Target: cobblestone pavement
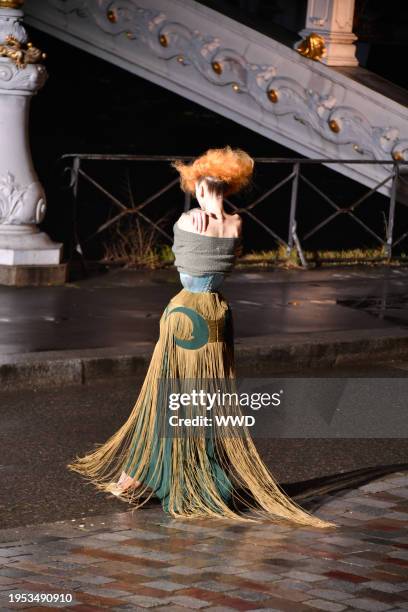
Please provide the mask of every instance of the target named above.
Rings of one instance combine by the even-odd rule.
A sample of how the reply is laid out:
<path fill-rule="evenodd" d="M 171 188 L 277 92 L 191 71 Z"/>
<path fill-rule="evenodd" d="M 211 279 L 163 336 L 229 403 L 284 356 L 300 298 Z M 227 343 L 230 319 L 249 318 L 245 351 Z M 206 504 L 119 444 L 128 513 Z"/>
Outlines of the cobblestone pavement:
<path fill-rule="evenodd" d="M 176 520 L 164 514 L 158 504 L 133 512 L 123 503 L 124 510 L 110 515 L 4 530 L 0 534 L 0 610 L 18 609 L 45 610 L 64 608 L 86 612 L 101 610 L 165 610 L 172 612 L 191 610 L 231 611 L 236 610 L 276 610 L 292 612 L 308 611 L 312 609 L 339 612 L 343 610 L 408 610 L 408 472 L 397 472 L 354 489 L 315 498 L 303 505 L 321 517 L 333 520 L 341 526 L 336 530 L 321 530 L 264 523 L 248 524 L 214 520 Z M 10 596 L 27 593 L 72 595 L 72 603 L 10 603 Z"/>

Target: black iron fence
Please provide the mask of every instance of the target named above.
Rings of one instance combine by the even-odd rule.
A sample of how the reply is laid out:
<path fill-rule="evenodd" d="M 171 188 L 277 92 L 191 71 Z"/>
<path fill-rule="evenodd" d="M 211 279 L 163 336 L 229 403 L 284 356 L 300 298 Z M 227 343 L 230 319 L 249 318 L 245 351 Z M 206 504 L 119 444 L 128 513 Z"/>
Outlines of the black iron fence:
<path fill-rule="evenodd" d="M 341 219 L 348 218 L 370 237 L 371 242 L 384 251 L 385 258 L 391 258 L 396 247 L 400 247 L 408 236 L 408 214 L 396 225 L 397 205 L 408 211 L 408 162 L 396 160 L 391 161 L 279 158 L 256 158 L 257 166 L 267 170 L 264 174 L 266 180 L 255 196 L 246 193 L 244 199 L 225 199 L 227 210 L 236 212 L 251 220 L 254 230 L 249 249 L 256 250 L 261 232 L 269 239 L 265 242 L 271 250 L 279 245 L 286 249 L 287 255 L 295 248 L 303 266 L 307 267 L 304 251 L 313 236 L 324 234 Z M 68 186 L 73 196 L 73 246 L 82 254 L 84 245 L 130 215 L 134 215 L 157 232 L 163 241 L 171 243 L 172 233 L 168 206 L 163 204 L 163 200 L 178 199 L 173 211 L 173 216 L 191 208 L 191 198 L 187 193 L 182 201 L 179 190 L 177 196 L 170 191 L 179 187 L 178 176 L 169 163 L 177 158 L 189 161 L 191 157 L 87 154 L 69 154 L 62 157 L 60 161 L 65 164 L 63 172 L 69 175 Z M 350 165 L 381 165 L 389 170 L 384 178 L 371 188 L 361 188 L 356 198 L 349 186 L 353 181 L 332 171 L 336 181 L 344 181 L 341 194 L 343 200 L 351 194 L 351 201 L 341 203 L 320 184 L 320 169 L 340 163 Z M 103 200 L 110 202 L 110 214 L 103 219 L 99 213 L 87 218 L 87 229 L 85 234 L 78 221 L 83 203 L 82 193 L 85 188 L 91 190 Z M 382 228 L 359 215 L 362 205 L 387 186 L 389 194 L 381 197 L 384 221 Z M 121 190 L 112 178 L 115 174 L 112 165 L 120 162 L 126 166 L 125 184 L 122 175 Z M 276 224 L 276 216 L 271 201 L 278 191 L 284 194 L 280 201 L 281 208 L 280 222 Z M 311 202 L 310 193 L 327 207 L 316 222 L 314 213 L 315 201 Z M 165 167 L 168 176 L 159 178 L 162 182 L 151 191 L 150 186 L 158 178 L 157 170 L 152 171 L 152 163 L 154 168 Z M 306 205 L 301 193 L 302 186 L 309 190 L 309 200 Z M 136 196 L 130 176 L 136 177 L 139 192 Z M 137 164 L 138 171 L 130 174 L 129 165 Z M 312 177 L 307 173 L 310 168 L 318 169 L 318 173 Z M 332 234 L 339 243 L 339 232 L 332 229 Z M 282 224 L 282 217 L 286 218 L 286 232 Z M 147 163 L 151 173 L 145 171 Z M 279 169 L 278 175 L 272 168 Z M 362 239 L 362 247 L 367 244 Z"/>

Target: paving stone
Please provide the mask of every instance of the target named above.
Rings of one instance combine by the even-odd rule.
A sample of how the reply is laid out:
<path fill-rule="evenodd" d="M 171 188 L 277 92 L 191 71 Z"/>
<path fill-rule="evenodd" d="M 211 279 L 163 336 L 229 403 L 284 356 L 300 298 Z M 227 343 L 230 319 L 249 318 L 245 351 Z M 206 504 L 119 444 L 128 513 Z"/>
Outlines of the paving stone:
<path fill-rule="evenodd" d="M 270 598 L 270 593 L 251 591 L 246 591 L 237 589 L 229 592 L 228 591 L 228 595 L 232 597 L 236 597 L 247 600 L 252 601 L 260 601 Z"/>
<path fill-rule="evenodd" d="M 31 573 L 29 572 L 31 571 L 20 570 L 17 568 L 13 568 L 10 564 L 10 567 L 2 567 L 0 570 L 0 576 L 6 577 L 23 578 Z"/>
<path fill-rule="evenodd" d="M 135 557 L 145 557 L 146 553 L 150 552 L 141 547 L 135 546 L 125 546 L 122 544 L 116 544 L 112 546 L 108 546 L 108 547 L 101 545 L 101 542 L 99 542 L 99 546 L 101 550 L 114 552 L 120 553 L 126 555 L 131 555 Z"/>
<path fill-rule="evenodd" d="M 128 533 L 116 532 L 104 532 L 95 535 L 94 538 L 97 540 L 118 542 L 122 541 L 126 541 L 130 538 Z"/>
<path fill-rule="evenodd" d="M 85 574 L 87 573 L 83 574 L 80 574 L 75 577 L 77 581 L 82 582 L 88 584 L 93 584 L 95 585 L 100 584 L 100 585 L 109 583 L 114 581 L 114 579 L 103 576 L 101 576 L 90 574 Z"/>
<path fill-rule="evenodd" d="M 347 606 L 340 604 L 321 599 L 315 599 L 304 602 L 305 604 L 318 609 L 325 610 L 331 612 L 340 612 L 348 607 Z"/>
<path fill-rule="evenodd" d="M 127 535 L 141 540 L 146 540 L 149 542 L 156 540 L 160 540 L 160 541 L 169 537 L 167 534 L 160 534 L 155 532 L 151 530 L 134 529 L 130 532 L 127 532 Z"/>
<path fill-rule="evenodd" d="M 393 483 L 392 480 L 385 479 L 381 479 L 365 485 L 360 487 L 360 491 L 369 493 L 373 493 L 385 491 L 392 489 L 398 488 L 398 483 Z"/>
<path fill-rule="evenodd" d="M 201 568 L 202 572 L 216 571 L 220 574 L 225 575 L 239 575 L 246 570 L 244 565 L 238 566 L 223 566 L 223 567 L 211 565 L 209 566 L 206 565 Z"/>
<path fill-rule="evenodd" d="M 308 596 L 311 597 L 321 598 L 329 600 L 337 601 L 341 601 L 345 599 L 350 599 L 350 594 L 345 591 L 336 590 L 332 589 L 317 588 L 317 589 L 313 588 L 308 591 Z"/>
<path fill-rule="evenodd" d="M 186 585 L 164 580 L 157 580 L 151 582 L 145 583 L 146 588 L 147 587 L 151 587 L 152 588 L 170 592 L 175 591 L 182 589 L 186 587 Z"/>
<path fill-rule="evenodd" d="M 239 574 L 243 578 L 249 579 L 257 581 L 263 581 L 268 582 L 280 579 L 282 577 L 278 574 L 275 574 L 271 572 L 263 571 L 246 571 Z"/>
<path fill-rule="evenodd" d="M 27 583 L 36 583 L 53 585 L 57 585 L 61 583 L 61 579 L 59 576 L 55 576 L 44 574 L 32 574 L 25 577 L 24 582 Z"/>
<path fill-rule="evenodd" d="M 163 568 L 157 569 L 159 568 L 147 567 L 142 567 L 138 565 L 131 565 L 128 567 L 129 564 L 126 564 L 127 568 L 123 570 L 123 571 L 142 576 L 154 578 L 161 577 L 163 574 Z"/>
<path fill-rule="evenodd" d="M 393 557 L 401 559 L 408 560 L 408 550 L 396 550 L 398 551 L 393 551 L 388 553 L 388 557 Z"/>
<path fill-rule="evenodd" d="M 202 573 L 197 568 L 185 566 L 179 566 L 175 565 L 177 566 L 172 566 L 165 569 L 169 573 L 173 573 L 187 576 Z"/>
<path fill-rule="evenodd" d="M 126 602 L 129 602 L 134 605 L 139 606 L 143 608 L 153 608 L 158 606 L 165 605 L 170 600 L 166 599 L 167 600 L 156 598 L 140 595 L 134 595 L 126 598 Z"/>
<path fill-rule="evenodd" d="M 408 496 L 408 491 L 405 486 L 402 488 L 395 488 L 391 489 L 391 492 L 394 497 L 396 497 L 398 496 L 402 498 L 407 498 Z"/>
<path fill-rule="evenodd" d="M 356 583 L 348 582 L 343 580 L 339 580 L 332 578 L 334 579 L 329 579 L 325 581 L 318 586 L 314 585 L 314 588 L 319 588 L 339 590 L 343 590 L 350 593 L 354 593 L 360 589 L 361 589 L 361 583 Z"/>
<path fill-rule="evenodd" d="M 408 600 L 408 595 L 407 591 L 403 591 L 398 593 L 392 593 L 371 589 L 368 584 L 365 588 L 363 588 L 356 593 L 356 596 L 363 598 L 372 598 L 378 601 L 395 605 L 399 605 L 403 602 Z"/>
<path fill-rule="evenodd" d="M 313 583 L 305 583 L 305 582 L 288 579 L 285 579 L 274 582 L 274 585 L 288 589 L 298 590 L 303 591 L 308 591 L 313 588 Z M 328 584 L 326 580 L 324 584 Z"/>
<path fill-rule="evenodd" d="M 4 610 L 8 592 L 70 589 L 75 592 L 78 612 L 90 612 L 102 609 L 133 610 L 153 609 L 173 612 L 197 609 L 210 610 L 278 610 L 282 612 L 310 612 L 311 608 L 332 611 L 351 610 L 408 610 L 408 472 L 392 475 L 391 487 L 387 477 L 375 480 L 373 491 L 358 490 L 320 496 L 315 501 L 322 517 L 335 518 L 341 526 L 336 532 L 325 532 L 306 527 L 298 529 L 264 522 L 250 526 L 210 520 L 182 521 L 169 518 L 156 508 L 140 512 L 118 512 L 109 516 L 78 519 L 76 524 L 59 522 L 46 526 L 19 529 L 18 538 L 13 530 L 0 531 L 0 609 Z M 78 525 L 85 524 L 85 533 Z"/>
<path fill-rule="evenodd" d="M 125 597 L 129 597 L 133 595 L 133 593 L 129 591 L 117 589 L 99 588 L 92 586 L 84 585 L 81 587 L 81 591 L 88 594 L 100 596 L 105 597 L 112 597 L 116 598 Z"/>
<path fill-rule="evenodd" d="M 345 582 L 350 583 L 356 584 L 366 582 L 367 578 L 356 573 L 356 568 L 352 567 L 354 568 L 350 568 L 350 571 L 342 570 L 331 570 L 324 573 L 327 577 L 345 581 Z"/>
<path fill-rule="evenodd" d="M 208 606 L 208 601 L 198 599 L 191 597 L 180 595 L 171 598 L 171 601 L 182 606 L 189 609 L 200 609 Z"/>
<path fill-rule="evenodd" d="M 2 586 L 6 586 L 14 583 L 15 582 L 15 578 L 13 577 L 4 576 L 0 576 L 0 589 Z"/>
<path fill-rule="evenodd" d="M 229 585 L 224 582 L 218 582 L 215 580 L 210 580 L 208 581 L 199 581 L 193 584 L 194 587 L 210 591 L 221 592 L 233 590 L 236 588 L 236 585 Z"/>
<path fill-rule="evenodd" d="M 355 548 L 360 549 L 364 546 L 364 542 L 358 538 L 342 537 L 336 537 L 330 538 L 330 544 L 332 545 L 346 547 L 349 551 Z"/>
<path fill-rule="evenodd" d="M 167 605 L 164 607 L 155 608 L 155 611 L 162 612 L 186 612 L 186 607 L 177 605 Z"/>
<path fill-rule="evenodd" d="M 304 571 L 294 570 L 288 571 L 284 575 L 289 578 L 302 581 L 309 582 L 321 581 L 326 577 L 324 576 Z"/>
<path fill-rule="evenodd" d="M 178 555 L 164 552 L 162 551 L 147 551 L 142 549 L 142 553 L 140 553 L 142 557 L 146 559 L 150 559 L 158 561 L 162 561 L 166 562 L 175 561 L 178 559 Z M 122 549 L 127 553 L 128 547 Z"/>
<path fill-rule="evenodd" d="M 73 554 L 71 555 L 69 554 L 63 557 L 67 562 L 73 563 L 80 566 L 88 564 L 94 564 L 95 562 L 95 558 L 88 557 L 84 555 L 77 553 L 79 554 Z M 62 557 L 53 557 L 53 560 L 57 560 L 61 558 Z"/>
<path fill-rule="evenodd" d="M 286 551 L 281 551 L 278 553 L 276 553 L 276 557 L 279 557 L 279 559 L 283 559 L 291 561 L 295 561 L 308 558 L 308 555 L 305 554 Z M 272 555 L 271 558 L 274 558 L 274 555 Z"/>
<path fill-rule="evenodd" d="M 381 612 L 386 610 L 390 610 L 393 606 L 376 601 L 373 599 L 357 598 L 353 598 L 349 600 L 344 600 L 344 603 L 353 608 L 360 610 L 366 610 L 370 612 Z"/>
<path fill-rule="evenodd" d="M 372 580 L 367 583 L 371 589 L 392 593 L 397 593 L 401 591 L 408 590 L 408 583 L 392 583 Z M 364 583 L 360 586 L 364 586 L 367 584 Z"/>
<path fill-rule="evenodd" d="M 310 612 L 311 608 L 307 606 L 303 602 L 299 602 L 287 601 L 283 598 L 273 597 L 273 596 L 266 600 L 260 603 L 262 605 L 258 605 L 258 609 L 269 610 L 278 610 L 281 612 Z"/>
<path fill-rule="evenodd" d="M 278 583 L 274 583 L 269 592 L 269 598 L 270 596 L 282 598 L 286 601 L 298 602 L 302 602 L 310 598 L 310 596 L 306 590 L 302 591 L 298 589 L 287 589 L 283 587 Z"/>

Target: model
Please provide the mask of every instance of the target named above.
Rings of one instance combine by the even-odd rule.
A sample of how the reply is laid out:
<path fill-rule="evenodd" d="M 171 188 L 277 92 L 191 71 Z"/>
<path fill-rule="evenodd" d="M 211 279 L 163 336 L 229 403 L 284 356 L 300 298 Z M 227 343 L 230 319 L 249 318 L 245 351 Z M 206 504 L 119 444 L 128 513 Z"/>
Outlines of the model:
<path fill-rule="evenodd" d="M 321 528 L 338 526 L 306 511 L 284 493 L 260 457 L 247 428 L 241 426 L 239 433 L 230 427 L 209 425 L 208 409 L 197 411 L 197 407 L 169 407 L 169 394 L 174 391 L 194 388 L 232 389 L 235 378 L 233 334 L 231 310 L 220 290 L 225 275 L 231 271 L 241 242 L 242 220 L 238 214 L 227 214 L 224 208 L 224 197 L 239 191 L 249 183 L 255 162 L 242 150 L 226 147 L 222 149 L 211 149 L 188 165 L 181 162 L 173 163 L 180 174 L 182 190 L 195 194 L 200 207 L 182 214 L 174 226 L 173 250 L 183 289 L 171 299 L 160 319 L 160 333 L 141 391 L 127 420 L 108 440 L 83 457 L 78 457 L 66 467 L 83 475 L 99 489 L 113 494 L 137 507 L 143 505 L 153 494 L 160 499 L 164 510 L 174 517 L 192 518 L 209 516 L 252 521 L 266 518 L 274 522 L 282 521 Z M 219 403 L 210 414 L 240 414 L 239 406 L 224 406 Z"/>

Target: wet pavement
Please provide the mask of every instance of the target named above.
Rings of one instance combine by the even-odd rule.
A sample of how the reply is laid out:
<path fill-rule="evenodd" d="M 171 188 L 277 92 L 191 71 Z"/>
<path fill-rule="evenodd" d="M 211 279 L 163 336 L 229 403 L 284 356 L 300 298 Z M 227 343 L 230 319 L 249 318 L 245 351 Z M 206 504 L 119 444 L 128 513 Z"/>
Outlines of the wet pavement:
<path fill-rule="evenodd" d="M 288 612 L 362 610 L 375 611 L 408 609 L 408 471 L 399 471 L 353 490 L 313 498 L 306 506 L 310 511 L 339 525 L 336 530 L 322 530 L 264 522 L 251 525 L 220 520 L 176 520 L 164 515 L 159 507 L 132 511 L 123 504 L 121 511 L 111 514 L 0 531 L 0 610 L 23 609 L 39 610 L 64 608 L 86 612 L 101 610 L 163 610 L 178 612 L 195 609 L 223 612 L 238 610 L 279 610 Z M 55 603 L 39 603 L 47 595 L 56 597 Z M 23 595 L 33 603 L 10 603 Z"/>
<path fill-rule="evenodd" d="M 108 347 L 130 348 L 142 343 L 152 343 L 157 339 L 159 319 L 170 298 L 182 288 L 175 270 L 143 271 L 119 269 L 110 269 L 107 273 L 70 283 L 62 287 L 0 287 L 0 351 L 2 355 L 62 350 L 103 348 Z M 318 332 L 405 328 L 408 323 L 408 269 L 383 267 L 337 267 L 327 269 L 306 271 L 300 270 L 237 270 L 225 281 L 224 292 L 233 309 L 237 338 L 274 335 L 314 334 Z"/>
<path fill-rule="evenodd" d="M 26 608 L 45 610 L 65 608 L 86 612 L 101 610 L 168 610 L 172 612 L 199 609 L 228 612 L 232 610 L 332 611 L 353 610 L 408 610 L 408 441 L 404 439 L 269 439 L 256 441 L 260 454 L 282 487 L 304 507 L 340 525 L 336 532 L 266 523 L 247 525 L 222 521 L 176 521 L 163 513 L 159 503 L 153 499 L 146 508 L 134 512 L 120 500 L 96 490 L 64 467 L 71 458 L 105 439 L 124 422 L 135 402 L 143 376 L 115 380 L 105 373 L 104 380 L 83 385 L 2 390 L 0 420 L 0 610 Z M 315 338 L 334 330 L 340 339 L 354 332 L 372 334 L 406 328 L 408 320 L 407 290 L 408 270 L 383 268 L 337 269 L 302 271 L 238 271 L 225 283 L 225 294 L 234 309 L 238 343 L 282 337 Z M 157 340 L 158 320 L 168 300 L 180 289 L 175 273 L 167 271 L 148 273 L 113 269 L 107 274 L 57 288 L 0 288 L 0 347 L 4 360 L 8 355 L 74 349 L 84 352 L 107 347 L 131 347 Z M 368 355 L 372 365 L 302 372 L 302 376 L 407 377 L 408 361 L 383 362 Z M 38 593 L 32 604 L 12 604 L 11 597 Z M 41 604 L 40 595 L 55 593 L 73 597 L 71 601 L 60 599 Z"/>
<path fill-rule="evenodd" d="M 96 444 L 104 441 L 123 424 L 130 414 L 138 395 L 143 378 L 122 378 L 118 380 L 107 378 L 103 381 L 86 385 L 67 385 L 63 387 L 31 388 L 2 392 L 0 402 L 0 529 L 25 525 L 115 512 L 123 508 L 116 498 L 103 494 L 76 474 L 66 469 L 66 464 L 76 455 L 84 454 Z M 339 437 L 337 429 L 321 438 L 311 437 L 289 438 L 278 435 L 254 439 L 260 454 L 276 478 L 290 495 L 304 495 L 339 481 L 338 475 L 358 483 L 354 471 L 365 470 L 366 480 L 379 470 L 408 469 L 408 441 L 405 437 L 380 438 L 380 423 L 376 437 Z M 316 372 L 317 376 L 405 377 L 408 363 L 386 364 L 380 363 L 368 368 L 337 368 L 333 370 Z M 361 419 L 357 398 L 347 415 L 348 422 L 353 423 Z M 269 426 L 268 411 L 260 410 L 256 417 L 261 429 L 264 422 L 265 432 Z M 315 423 L 312 412 L 305 423 Z M 313 372 L 303 371 L 302 376 L 314 376 Z"/>

